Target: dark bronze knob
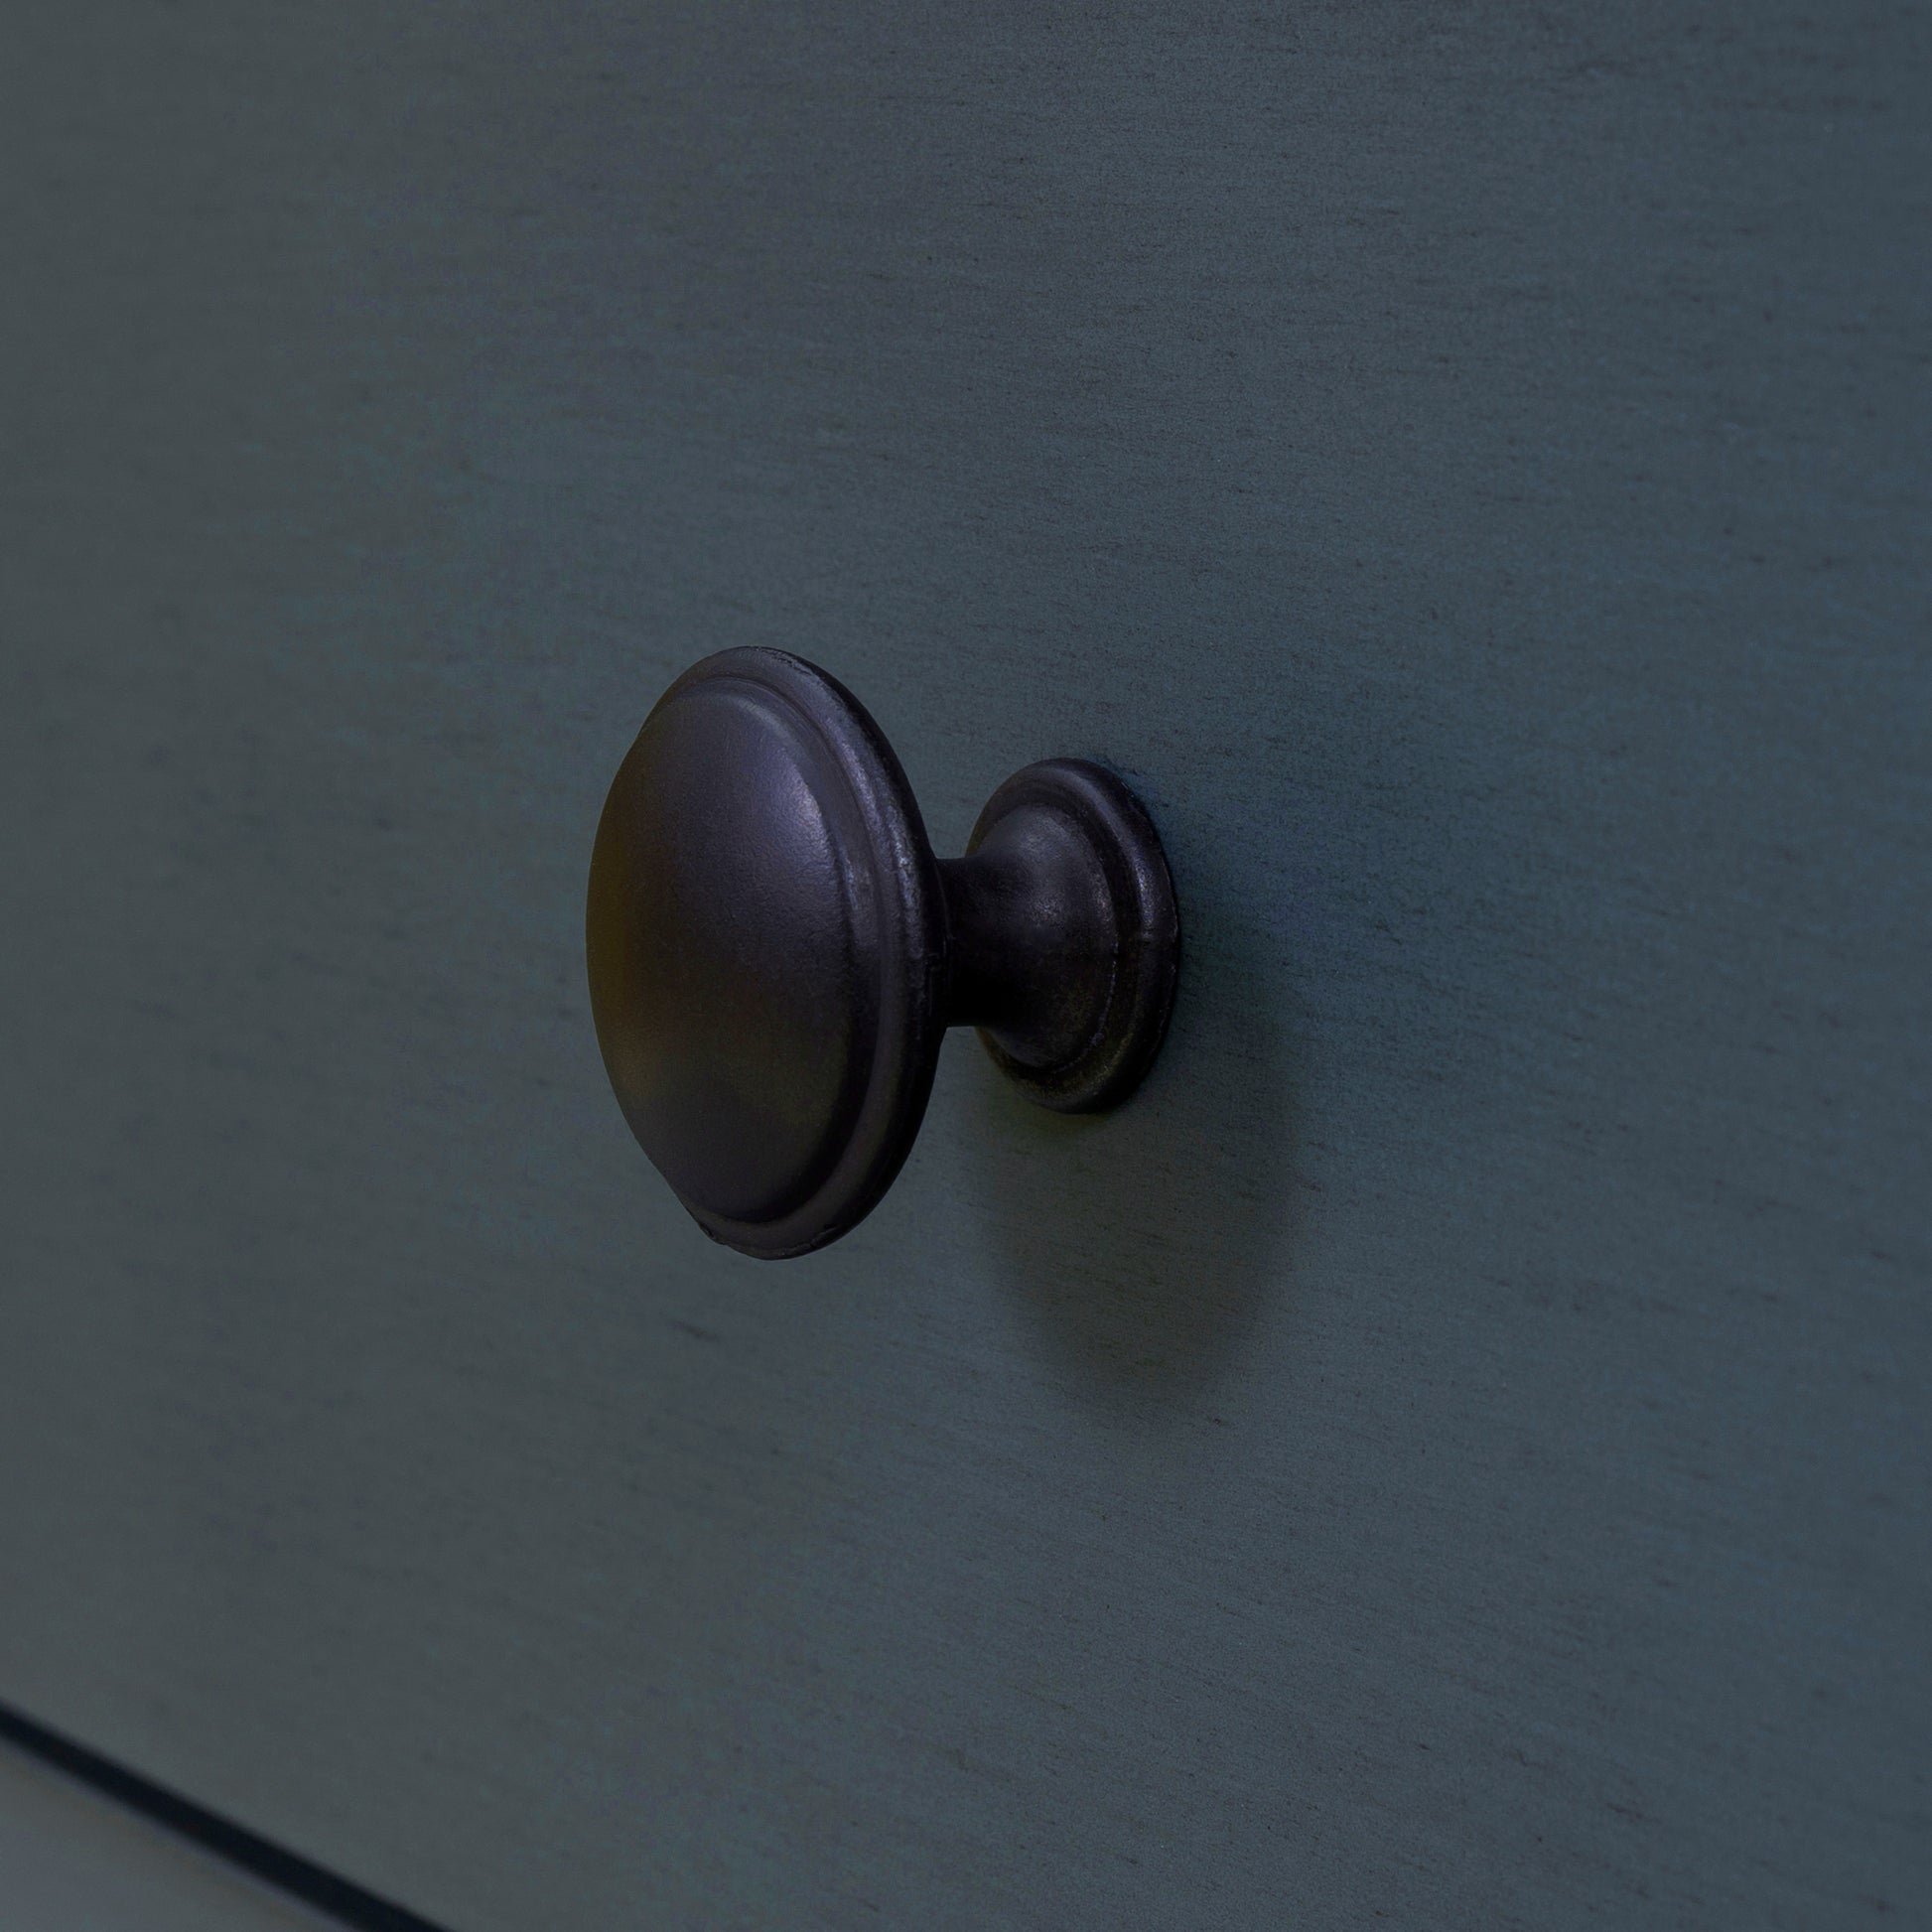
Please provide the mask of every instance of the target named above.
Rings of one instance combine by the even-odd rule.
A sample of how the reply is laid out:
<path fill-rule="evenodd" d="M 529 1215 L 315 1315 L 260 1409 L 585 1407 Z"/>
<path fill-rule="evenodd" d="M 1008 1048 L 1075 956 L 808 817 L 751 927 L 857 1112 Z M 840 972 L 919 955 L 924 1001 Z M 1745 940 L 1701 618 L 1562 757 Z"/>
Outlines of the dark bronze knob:
<path fill-rule="evenodd" d="M 1118 777 L 1082 759 L 1048 759 L 1016 772 L 988 800 L 961 860 L 936 861 L 902 768 L 873 720 L 841 683 L 800 658 L 768 649 L 733 649 L 700 661 L 664 692 L 622 762 L 604 806 L 591 862 L 587 921 L 590 991 L 598 1037 L 613 1086 L 635 1138 L 707 1234 L 752 1256 L 800 1256 L 846 1233 L 876 1205 L 904 1162 L 924 1112 L 946 1027 L 973 1024 L 998 1064 L 1040 1104 L 1072 1112 L 1105 1108 L 1125 1098 L 1152 1064 L 1166 1031 L 1179 958 L 1176 905 L 1160 842 L 1143 808 Z"/>

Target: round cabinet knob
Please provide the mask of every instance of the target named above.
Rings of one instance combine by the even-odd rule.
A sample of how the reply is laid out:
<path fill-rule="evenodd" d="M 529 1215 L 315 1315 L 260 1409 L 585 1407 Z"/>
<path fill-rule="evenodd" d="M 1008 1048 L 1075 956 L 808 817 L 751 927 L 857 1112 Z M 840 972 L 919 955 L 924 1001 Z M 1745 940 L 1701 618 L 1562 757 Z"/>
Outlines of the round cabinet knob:
<path fill-rule="evenodd" d="M 692 1215 L 712 1237 L 755 1257 L 800 1256 L 846 1233 L 876 1205 L 902 1165 L 923 1116 L 945 1029 L 972 1024 L 999 1065 L 1040 1104 L 1068 1111 L 1100 1110 L 1125 1098 L 1151 1065 L 1166 1032 L 1178 963 L 1178 918 L 1169 870 L 1150 818 L 1120 779 L 1091 762 L 1057 759 L 1026 766 L 993 793 L 960 860 L 936 860 L 902 769 L 873 719 L 839 682 L 800 658 L 768 649 L 736 649 L 707 658 L 678 678 L 652 710 L 615 778 L 595 837 L 586 917 L 594 1024 L 612 1083 L 633 1135 Z"/>

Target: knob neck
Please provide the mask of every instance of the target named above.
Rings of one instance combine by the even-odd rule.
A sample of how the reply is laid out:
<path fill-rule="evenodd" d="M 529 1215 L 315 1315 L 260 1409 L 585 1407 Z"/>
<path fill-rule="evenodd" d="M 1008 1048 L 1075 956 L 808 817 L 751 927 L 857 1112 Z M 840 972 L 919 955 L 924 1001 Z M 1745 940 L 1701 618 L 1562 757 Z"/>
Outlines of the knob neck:
<path fill-rule="evenodd" d="M 1126 786 L 1102 768 L 1076 759 L 1054 759 L 1027 767 L 999 788 L 983 813 L 964 858 L 938 863 L 949 937 L 945 1024 L 975 1026 L 992 1055 L 1037 1101 L 1070 1112 L 1112 1105 L 1137 1083 L 1160 1046 L 1172 1002 L 1179 937 L 1171 879 L 1152 825 Z"/>

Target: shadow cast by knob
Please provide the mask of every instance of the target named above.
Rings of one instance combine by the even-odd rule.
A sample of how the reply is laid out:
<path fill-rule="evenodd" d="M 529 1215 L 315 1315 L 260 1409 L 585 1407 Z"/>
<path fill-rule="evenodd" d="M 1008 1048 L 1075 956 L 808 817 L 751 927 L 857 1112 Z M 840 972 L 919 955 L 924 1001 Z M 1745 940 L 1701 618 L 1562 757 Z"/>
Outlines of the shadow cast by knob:
<path fill-rule="evenodd" d="M 1140 1409 L 1184 1406 L 1205 1395 L 1239 1350 L 1283 1274 L 1293 1221 L 1298 1054 L 1279 965 L 1271 963 L 1264 935 L 1206 910 L 1188 924 L 1180 986 L 1167 1046 L 1141 1091 L 1111 1114 L 1064 1117 L 1033 1105 L 981 1055 L 973 1052 L 964 1101 L 971 1188 L 996 1268 L 1058 1374 L 1079 1394 L 1109 1405 Z"/>

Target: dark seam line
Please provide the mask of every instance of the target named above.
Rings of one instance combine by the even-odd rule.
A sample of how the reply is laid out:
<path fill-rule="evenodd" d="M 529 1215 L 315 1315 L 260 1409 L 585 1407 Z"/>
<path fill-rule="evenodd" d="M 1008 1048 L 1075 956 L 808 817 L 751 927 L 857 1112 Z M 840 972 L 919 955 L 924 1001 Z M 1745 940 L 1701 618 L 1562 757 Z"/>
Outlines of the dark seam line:
<path fill-rule="evenodd" d="M 443 1932 L 429 1920 L 362 1888 L 292 1852 L 182 1797 L 4 1706 L 0 1706 L 0 1737 L 295 1898 L 332 1916 L 358 1932 Z"/>

